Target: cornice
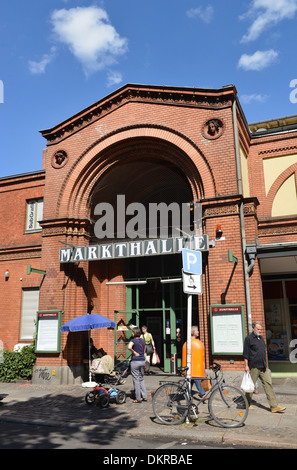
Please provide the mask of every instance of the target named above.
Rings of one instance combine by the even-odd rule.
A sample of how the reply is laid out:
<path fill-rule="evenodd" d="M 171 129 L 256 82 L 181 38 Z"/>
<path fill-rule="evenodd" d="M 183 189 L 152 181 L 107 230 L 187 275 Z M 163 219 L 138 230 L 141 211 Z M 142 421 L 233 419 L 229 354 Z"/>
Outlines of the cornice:
<path fill-rule="evenodd" d="M 132 102 L 150 103 L 150 104 L 201 108 L 215 110 L 230 107 L 237 91 L 233 85 L 227 86 L 220 89 L 206 89 L 167 87 L 148 86 L 138 85 L 125 85 L 125 86 L 90 106 L 63 122 L 49 129 L 39 131 L 46 140 L 48 146 L 55 144 L 93 123 L 127 103 Z"/>
<path fill-rule="evenodd" d="M 88 219 L 61 218 L 63 219 L 49 219 L 41 221 L 40 224 L 42 228 L 42 237 L 61 235 L 82 236 L 89 236 L 88 231 L 88 227 L 90 223 Z"/>
<path fill-rule="evenodd" d="M 260 220 L 258 227 L 259 233 L 259 237 L 271 236 L 292 235 L 290 234 L 296 235 L 297 231 L 297 222 L 296 218 L 289 217 L 287 218 L 272 219 L 264 220 Z"/>

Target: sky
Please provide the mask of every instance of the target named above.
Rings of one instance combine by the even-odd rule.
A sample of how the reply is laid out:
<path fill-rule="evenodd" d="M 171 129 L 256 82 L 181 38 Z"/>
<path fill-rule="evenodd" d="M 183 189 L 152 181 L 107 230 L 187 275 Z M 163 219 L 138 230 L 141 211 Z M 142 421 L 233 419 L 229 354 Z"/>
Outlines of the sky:
<path fill-rule="evenodd" d="M 147 1 L 133 0 L 12 0 L 1 4 L 0 26 L 0 177 L 40 170 L 42 165 L 42 151 L 46 146 L 46 141 L 38 131 L 52 127 L 128 83 L 137 84 L 202 88 L 218 88 L 234 83 L 246 118 L 249 123 L 297 114 L 297 0 L 153 0 Z"/>

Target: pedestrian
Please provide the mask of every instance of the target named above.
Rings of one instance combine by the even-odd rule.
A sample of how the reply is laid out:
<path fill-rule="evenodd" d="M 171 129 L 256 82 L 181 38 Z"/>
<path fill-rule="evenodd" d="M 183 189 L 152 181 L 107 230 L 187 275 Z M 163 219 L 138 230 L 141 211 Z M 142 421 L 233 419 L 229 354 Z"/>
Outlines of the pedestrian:
<path fill-rule="evenodd" d="M 270 406 L 270 410 L 272 413 L 279 412 L 283 412 L 286 408 L 278 405 L 277 399 L 274 391 L 272 385 L 269 370 L 267 367 L 266 352 L 266 345 L 262 336 L 261 337 L 262 328 L 262 324 L 257 321 L 252 324 L 253 331 L 245 339 L 243 353 L 245 365 L 245 371 L 250 373 L 254 385 L 259 377 L 261 381 L 268 401 Z M 245 393 L 249 404 L 249 408 L 253 409 L 252 405 L 251 405 L 253 393 Z"/>
<path fill-rule="evenodd" d="M 132 338 L 128 345 L 128 349 L 132 352 L 131 367 L 131 373 L 133 381 L 135 393 L 135 400 L 132 401 L 135 403 L 141 403 L 141 401 L 147 401 L 147 394 L 144 379 L 145 357 L 145 348 L 146 348 L 144 339 L 141 338 L 141 329 L 135 326 L 132 330 Z"/>
<path fill-rule="evenodd" d="M 202 397 L 207 393 L 203 389 L 200 379 L 192 379 L 192 383 L 194 383 L 195 384 L 201 398 Z M 199 337 L 199 333 L 198 326 L 195 326 L 195 325 L 191 327 L 191 338 L 196 339 Z"/>
<path fill-rule="evenodd" d="M 146 325 L 142 325 L 142 333 L 141 338 L 143 338 L 145 342 L 146 346 L 145 353 L 145 372 L 148 376 L 150 373 L 151 356 L 153 353 L 155 348 L 155 344 L 152 336 L 151 333 L 149 333 Z"/>

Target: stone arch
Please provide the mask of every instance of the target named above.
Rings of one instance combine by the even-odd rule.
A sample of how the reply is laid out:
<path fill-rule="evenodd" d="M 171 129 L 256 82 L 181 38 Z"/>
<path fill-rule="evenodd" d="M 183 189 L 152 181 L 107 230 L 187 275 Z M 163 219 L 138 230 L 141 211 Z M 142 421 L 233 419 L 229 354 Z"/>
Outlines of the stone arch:
<path fill-rule="evenodd" d="M 165 127 L 145 125 L 141 126 L 132 126 L 119 129 L 105 136 L 90 146 L 71 167 L 65 179 L 59 195 L 56 214 L 57 218 L 63 217 L 74 218 L 88 218 L 88 201 L 94 188 L 103 174 L 111 170 L 114 165 L 118 165 L 127 156 L 127 152 L 133 150 L 133 146 L 167 150 L 159 157 L 165 162 L 169 162 L 182 170 L 191 188 L 194 200 L 198 200 L 216 196 L 216 186 L 212 171 L 204 155 L 192 141 L 181 134 Z"/>

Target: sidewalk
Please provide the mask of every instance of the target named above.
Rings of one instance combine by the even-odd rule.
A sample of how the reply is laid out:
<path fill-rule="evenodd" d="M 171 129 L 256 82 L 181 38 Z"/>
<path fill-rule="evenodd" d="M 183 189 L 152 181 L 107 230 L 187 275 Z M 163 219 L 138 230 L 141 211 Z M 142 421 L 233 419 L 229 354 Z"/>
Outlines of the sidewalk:
<path fill-rule="evenodd" d="M 53 386 L 49 385 L 33 385 L 29 382 L 7 383 L 0 383 L 0 396 L 4 397 L 0 404 L 0 422 L 10 422 L 35 424 L 65 428 L 78 428 L 85 431 L 95 432 L 98 437 L 98 441 L 103 439 L 107 432 L 113 432 L 126 433 L 132 436 L 161 438 L 180 439 L 199 443 L 235 445 L 264 448 L 293 449 L 297 448 L 297 378 L 283 378 L 273 379 L 273 386 L 280 404 L 287 407 L 284 413 L 271 413 L 263 390 L 260 385 L 260 394 L 254 396 L 253 410 L 250 410 L 244 427 L 233 429 L 222 428 L 212 421 L 208 421 L 209 417 L 207 402 L 199 407 L 199 416 L 196 423 L 184 424 L 173 426 L 163 425 L 155 421 L 152 406 L 151 394 L 158 388 L 160 382 L 179 378 L 165 373 L 154 367 L 154 374 L 144 377 L 149 397 L 148 402 L 133 404 L 130 394 L 133 389 L 131 376 L 129 376 L 125 384 L 119 387 L 127 393 L 127 400 L 125 404 L 119 405 L 113 403 L 106 409 L 102 409 L 96 406 L 88 406 L 85 402 L 85 395 L 91 389 L 76 385 Z M 226 383 L 238 386 L 238 380 L 229 380 L 225 374 Z"/>

